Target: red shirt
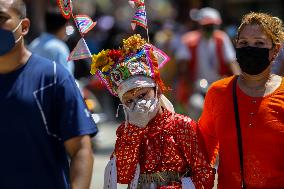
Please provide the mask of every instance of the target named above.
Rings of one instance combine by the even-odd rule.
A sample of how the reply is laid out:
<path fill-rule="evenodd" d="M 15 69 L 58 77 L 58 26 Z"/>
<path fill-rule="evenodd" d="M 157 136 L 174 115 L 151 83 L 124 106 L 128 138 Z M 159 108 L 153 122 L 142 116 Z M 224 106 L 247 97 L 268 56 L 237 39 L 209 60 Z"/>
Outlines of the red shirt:
<path fill-rule="evenodd" d="M 141 168 L 141 173 L 146 174 L 154 173 L 164 171 L 174 171 L 180 173 L 181 175 L 191 168 L 192 175 L 191 177 L 196 187 L 197 188 L 212 189 L 214 182 L 214 171 L 206 161 L 203 155 L 203 151 L 199 145 L 196 133 L 196 125 L 194 121 L 187 117 L 182 115 L 172 113 L 164 109 L 164 113 L 158 115 L 144 128 L 140 128 L 130 124 L 128 124 L 126 128 L 124 123 L 120 125 L 117 131 L 117 137 L 114 154 L 115 154 L 117 161 L 117 168 L 118 182 L 124 184 L 130 183 L 133 178 L 137 163 L 139 163 Z M 181 189 L 181 185 L 174 188 Z"/>
<path fill-rule="evenodd" d="M 251 97 L 247 95 L 237 86 L 237 93 L 243 144 L 245 182 L 248 189 L 253 188 L 264 188 L 277 189 L 284 188 L 284 82 L 282 81 L 281 86 L 273 93 L 264 97 Z M 215 160 L 218 150 L 219 150 L 218 187 L 218 189 L 240 189 L 240 165 L 237 140 L 237 134 L 235 122 L 235 118 L 233 104 L 232 90 L 233 76 L 225 79 L 215 82 L 207 93 L 203 113 L 199 121 L 200 129 L 205 142 L 208 156 L 212 164 Z"/>

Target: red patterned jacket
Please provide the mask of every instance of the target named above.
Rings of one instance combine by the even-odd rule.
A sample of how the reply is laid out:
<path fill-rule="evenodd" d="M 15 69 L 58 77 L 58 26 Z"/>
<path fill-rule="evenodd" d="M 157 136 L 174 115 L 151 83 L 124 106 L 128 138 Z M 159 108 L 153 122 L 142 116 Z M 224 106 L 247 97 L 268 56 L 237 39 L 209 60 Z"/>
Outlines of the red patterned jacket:
<path fill-rule="evenodd" d="M 147 174 L 165 171 L 174 171 L 183 174 L 189 170 L 191 170 L 191 178 L 197 189 L 205 188 L 206 189 L 213 188 L 214 182 L 214 170 L 205 159 L 196 132 L 196 123 L 188 117 L 164 110 L 163 114 L 159 114 L 153 119 L 149 123 L 145 128 L 140 128 L 130 124 L 128 124 L 126 128 L 124 123 L 121 124 L 117 130 L 117 138 L 114 151 L 117 161 L 117 177 L 118 183 L 125 184 L 129 184 L 133 178 L 137 164 L 140 164 L 142 174 Z M 173 188 L 181 189 L 181 183 L 179 186 Z"/>

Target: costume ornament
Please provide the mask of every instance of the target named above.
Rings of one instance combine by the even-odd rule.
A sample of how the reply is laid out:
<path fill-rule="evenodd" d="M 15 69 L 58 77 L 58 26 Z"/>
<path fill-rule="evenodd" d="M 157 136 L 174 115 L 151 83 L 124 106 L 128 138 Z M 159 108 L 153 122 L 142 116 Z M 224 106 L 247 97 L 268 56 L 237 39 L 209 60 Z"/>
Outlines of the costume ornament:
<path fill-rule="evenodd" d="M 84 39 L 84 36 L 92 29 L 93 29 L 96 24 L 89 16 L 81 14 L 77 15 L 74 15 L 72 11 L 73 11 L 73 7 L 72 2 L 71 0 L 57 0 L 57 3 L 64 18 L 68 19 L 72 16 L 74 20 L 76 26 L 79 31 L 81 38 L 76 46 L 70 54 L 67 61 L 76 60 L 88 58 L 91 58 L 91 54 L 87 44 Z M 70 31 L 66 31 L 66 33 L 70 33 Z M 70 30 L 70 29 L 71 28 L 67 29 Z"/>
<path fill-rule="evenodd" d="M 92 55 L 91 74 L 95 74 L 101 79 L 108 89 L 114 96 L 118 96 L 117 92 L 121 86 L 121 83 L 127 79 L 133 76 L 145 76 L 154 79 L 161 89 L 166 90 L 162 81 L 158 70 L 161 64 L 165 64 L 169 59 L 169 57 L 159 49 L 150 44 L 146 43 L 146 41 L 138 34 L 136 34 L 123 41 L 123 45 L 120 49 L 116 50 L 103 50 L 96 55 Z M 158 59 L 163 61 L 158 63 Z"/>

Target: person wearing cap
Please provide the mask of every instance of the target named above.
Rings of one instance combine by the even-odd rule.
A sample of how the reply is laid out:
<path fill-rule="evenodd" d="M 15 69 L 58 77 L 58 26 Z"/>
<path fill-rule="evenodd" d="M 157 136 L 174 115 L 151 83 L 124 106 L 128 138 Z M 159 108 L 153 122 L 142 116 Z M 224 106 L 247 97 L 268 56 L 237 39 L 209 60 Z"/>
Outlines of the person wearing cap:
<path fill-rule="evenodd" d="M 125 121 L 118 128 L 116 132 L 117 137 L 114 151 L 111 156 L 111 159 L 105 170 L 105 174 L 104 189 L 113 189 L 117 187 L 117 183 L 128 184 L 128 188 L 133 189 L 164 189 L 169 188 L 173 189 L 212 188 L 214 184 L 214 175 L 215 171 L 206 161 L 196 131 L 196 123 L 188 117 L 175 113 L 174 109 L 171 103 L 163 94 L 166 89 L 161 79 L 158 68 L 160 59 L 157 55 L 157 48 L 148 43 L 138 35 L 134 35 L 123 41 L 123 46 L 118 50 L 103 50 L 98 54 L 93 56 L 93 62 L 91 66 L 91 73 L 97 75 L 106 85 L 110 92 L 119 98 L 125 114 Z"/>
<path fill-rule="evenodd" d="M 220 14 L 217 10 L 209 7 L 206 7 L 199 10 L 192 11 L 191 18 L 199 24 L 199 29 L 194 31 L 190 31 L 186 33 L 181 37 L 182 45 L 176 56 L 180 63 L 180 69 L 182 74 L 180 75 L 178 87 L 177 86 L 178 101 L 187 106 L 189 96 L 194 92 L 193 85 L 199 80 L 206 79 L 209 84 L 223 77 L 239 73 L 239 68 L 235 61 L 235 51 L 232 42 L 226 33 L 219 29 L 222 22 Z"/>

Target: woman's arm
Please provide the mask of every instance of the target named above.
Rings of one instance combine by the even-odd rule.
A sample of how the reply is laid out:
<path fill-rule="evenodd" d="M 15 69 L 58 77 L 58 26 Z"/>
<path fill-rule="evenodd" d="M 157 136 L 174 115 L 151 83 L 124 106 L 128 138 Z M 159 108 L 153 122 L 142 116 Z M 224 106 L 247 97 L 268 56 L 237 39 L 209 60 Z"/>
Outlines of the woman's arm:
<path fill-rule="evenodd" d="M 218 153 L 219 147 L 219 143 L 216 134 L 215 128 L 214 115 L 213 106 L 215 97 L 214 96 L 214 90 L 210 89 L 207 94 L 205 100 L 203 111 L 198 123 L 197 132 L 198 136 L 200 139 L 201 144 L 206 151 L 206 157 L 209 162 L 210 162 L 211 166 L 214 166 Z"/>

